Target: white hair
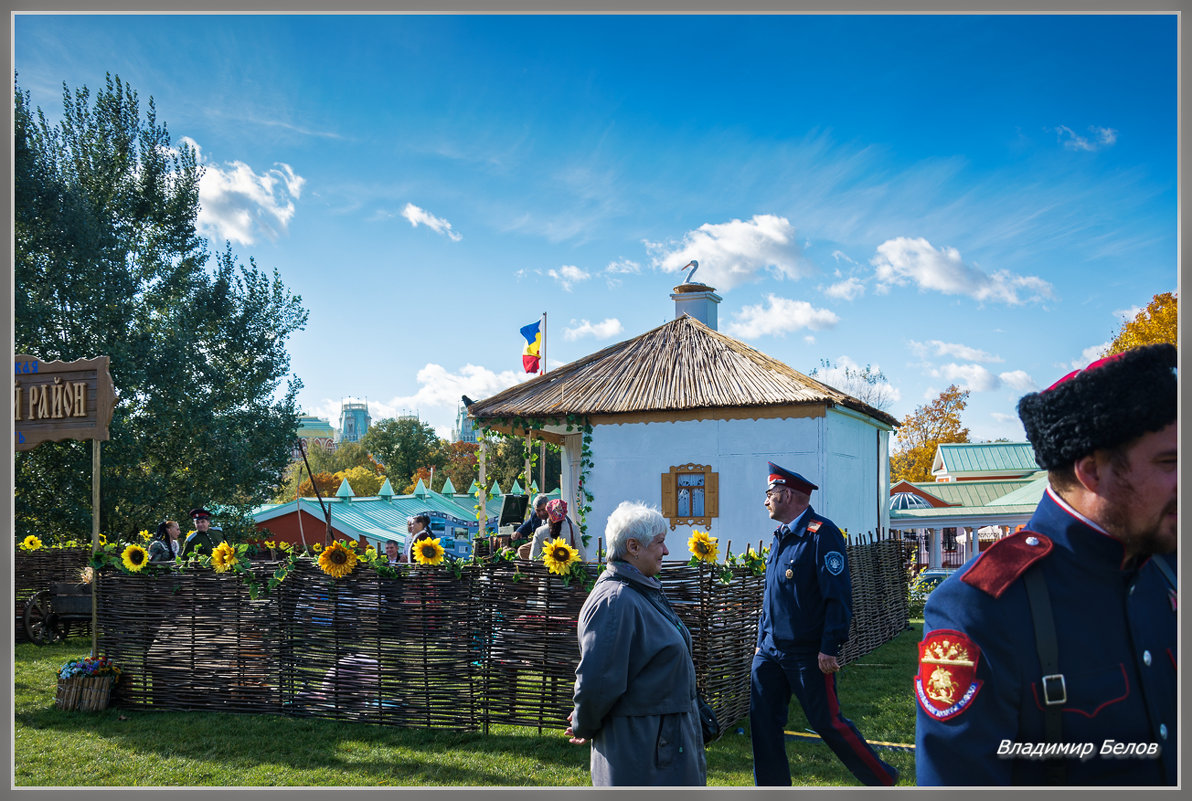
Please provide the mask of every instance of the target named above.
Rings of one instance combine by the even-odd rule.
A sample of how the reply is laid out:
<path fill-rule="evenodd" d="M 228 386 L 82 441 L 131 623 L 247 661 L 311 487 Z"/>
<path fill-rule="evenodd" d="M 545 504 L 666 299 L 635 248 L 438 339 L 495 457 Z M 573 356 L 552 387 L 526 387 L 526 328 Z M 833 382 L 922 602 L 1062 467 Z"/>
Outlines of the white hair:
<path fill-rule="evenodd" d="M 533 499 L 532 506 L 531 508 L 536 511 L 540 507 L 545 504 L 550 500 L 549 496 L 545 494 L 537 494 Z"/>
<path fill-rule="evenodd" d="M 605 540 L 608 553 L 607 560 L 621 560 L 628 554 L 628 540 L 637 540 L 642 547 L 648 546 L 658 534 L 665 533 L 667 529 L 667 519 L 655 508 L 638 501 L 624 501 L 609 515 L 605 531 Z"/>

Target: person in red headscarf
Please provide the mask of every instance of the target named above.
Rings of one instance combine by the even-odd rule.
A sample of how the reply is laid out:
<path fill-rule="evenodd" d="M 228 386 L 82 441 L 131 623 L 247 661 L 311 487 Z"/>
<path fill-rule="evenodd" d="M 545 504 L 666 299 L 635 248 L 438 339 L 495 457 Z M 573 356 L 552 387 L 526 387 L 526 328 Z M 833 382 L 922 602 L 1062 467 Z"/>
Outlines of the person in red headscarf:
<path fill-rule="evenodd" d="M 567 515 L 567 503 L 560 498 L 547 502 L 546 511 L 548 522 L 536 529 L 531 546 L 529 557 L 533 560 L 541 559 L 546 542 L 561 538 L 578 552 L 581 561 L 587 561 L 587 551 L 581 534 Z"/>

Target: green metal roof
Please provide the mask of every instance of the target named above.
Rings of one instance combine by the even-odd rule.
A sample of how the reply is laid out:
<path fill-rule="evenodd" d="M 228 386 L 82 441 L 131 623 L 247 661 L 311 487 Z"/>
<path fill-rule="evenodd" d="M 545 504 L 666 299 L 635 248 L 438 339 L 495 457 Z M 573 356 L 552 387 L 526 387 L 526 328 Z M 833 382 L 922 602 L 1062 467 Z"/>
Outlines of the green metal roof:
<path fill-rule="evenodd" d="M 946 482 L 925 482 L 912 484 L 915 488 L 932 495 L 953 506 L 977 507 L 986 505 L 1031 483 L 1035 479 L 1030 478 Z"/>
<path fill-rule="evenodd" d="M 1039 472 L 1025 485 L 991 502 L 990 506 L 1007 506 L 1025 503 L 1032 503 L 1037 504 L 1048 486 L 1048 476 L 1046 472 Z"/>
<path fill-rule="evenodd" d="M 1032 446 L 1027 442 L 1009 443 L 948 443 L 939 445 L 932 466 L 932 472 L 953 475 L 992 473 L 1033 473 L 1041 470 L 1035 460 Z"/>

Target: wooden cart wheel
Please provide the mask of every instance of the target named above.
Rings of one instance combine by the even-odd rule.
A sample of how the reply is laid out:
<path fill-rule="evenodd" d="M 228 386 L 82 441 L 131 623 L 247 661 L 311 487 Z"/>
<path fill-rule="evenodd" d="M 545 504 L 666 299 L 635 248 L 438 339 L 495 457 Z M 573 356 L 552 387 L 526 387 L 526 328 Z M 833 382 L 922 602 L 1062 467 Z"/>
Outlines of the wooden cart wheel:
<path fill-rule="evenodd" d="M 44 590 L 36 593 L 26 602 L 23 619 L 25 631 L 28 639 L 38 645 L 46 645 L 57 641 L 63 638 L 63 634 L 59 628 L 57 616 L 53 611 L 52 600 L 52 594 L 48 591 Z"/>

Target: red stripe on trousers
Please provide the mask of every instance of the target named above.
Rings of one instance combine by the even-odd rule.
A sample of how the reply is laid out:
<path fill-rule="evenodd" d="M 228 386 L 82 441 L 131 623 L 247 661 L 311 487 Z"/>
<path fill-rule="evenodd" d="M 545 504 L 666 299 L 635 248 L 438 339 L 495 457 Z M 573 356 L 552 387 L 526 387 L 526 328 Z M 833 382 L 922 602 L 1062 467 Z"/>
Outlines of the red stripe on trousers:
<path fill-rule="evenodd" d="M 875 775 L 883 778 L 885 786 L 891 786 L 893 777 L 887 772 L 867 747 L 863 744 L 849 727 L 841 719 L 839 703 L 835 691 L 833 674 L 824 674 L 825 686 L 833 728 L 837 731 Z"/>

